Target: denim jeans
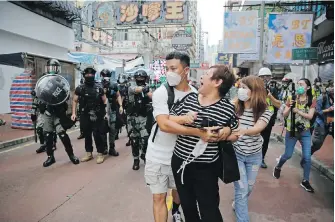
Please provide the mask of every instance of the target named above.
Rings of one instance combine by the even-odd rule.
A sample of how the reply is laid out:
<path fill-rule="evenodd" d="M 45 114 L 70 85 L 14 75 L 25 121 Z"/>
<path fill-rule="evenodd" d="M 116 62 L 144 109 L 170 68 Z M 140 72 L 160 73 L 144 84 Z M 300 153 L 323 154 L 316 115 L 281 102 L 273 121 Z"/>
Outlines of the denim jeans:
<path fill-rule="evenodd" d="M 234 182 L 235 192 L 235 211 L 237 222 L 249 222 L 248 207 L 248 198 L 251 193 L 253 187 L 258 173 L 258 171 L 262 161 L 262 151 L 255 154 L 247 156 L 240 154 L 236 152 L 236 155 L 238 163 L 240 175 L 240 181 Z"/>
<path fill-rule="evenodd" d="M 304 172 L 303 179 L 309 181 L 309 178 L 311 166 L 311 134 L 309 129 L 299 133 L 300 132 L 295 132 L 295 137 L 290 137 L 290 132 L 286 132 L 285 143 L 285 152 L 281 157 L 278 163 L 277 168 L 281 168 L 287 160 L 291 158 L 297 141 L 298 141 L 298 139 L 302 146 L 303 159 L 304 165 L 303 164 Z"/>

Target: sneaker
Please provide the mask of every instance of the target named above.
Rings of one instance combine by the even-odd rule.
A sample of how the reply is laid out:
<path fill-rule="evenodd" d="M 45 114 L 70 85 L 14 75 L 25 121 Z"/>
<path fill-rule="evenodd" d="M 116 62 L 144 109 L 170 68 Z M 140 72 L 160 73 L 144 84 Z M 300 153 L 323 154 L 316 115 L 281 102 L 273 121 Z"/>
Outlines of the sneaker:
<path fill-rule="evenodd" d="M 307 191 L 313 193 L 314 193 L 314 190 L 310 184 L 309 181 L 305 180 L 303 180 L 300 185 Z"/>
<path fill-rule="evenodd" d="M 273 177 L 275 177 L 277 179 L 281 178 L 280 177 L 281 169 L 277 167 L 275 167 L 273 173 Z"/>
<path fill-rule="evenodd" d="M 183 222 L 181 215 L 179 211 L 175 212 L 172 216 L 173 218 L 173 222 Z"/>
<path fill-rule="evenodd" d="M 262 168 L 266 169 L 267 167 L 267 165 L 264 160 L 262 160 L 261 167 Z"/>
<path fill-rule="evenodd" d="M 232 202 L 232 208 L 234 212 L 235 210 L 235 201 Z"/>

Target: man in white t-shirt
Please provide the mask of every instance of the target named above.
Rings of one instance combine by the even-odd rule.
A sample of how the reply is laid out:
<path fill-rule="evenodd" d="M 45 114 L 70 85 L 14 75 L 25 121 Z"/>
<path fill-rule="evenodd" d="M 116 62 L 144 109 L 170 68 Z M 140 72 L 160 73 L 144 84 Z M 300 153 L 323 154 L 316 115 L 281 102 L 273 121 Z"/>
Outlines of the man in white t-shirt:
<path fill-rule="evenodd" d="M 174 222 L 180 222 L 182 221 L 179 209 L 180 202 L 178 194 L 176 190 L 175 184 L 171 167 L 171 160 L 177 137 L 177 135 L 162 132 L 156 124 L 152 128 L 148 143 L 146 155 L 145 178 L 147 184 L 150 188 L 153 195 L 153 209 L 155 222 L 166 222 L 168 218 L 168 211 L 166 205 L 166 199 L 168 188 L 172 189 L 173 203 L 172 213 Z M 187 76 L 189 71 L 190 59 L 188 55 L 180 52 L 172 52 L 166 56 L 167 80 L 169 86 L 162 85 L 153 93 L 152 102 L 154 119 L 169 119 L 180 124 L 191 124 L 196 117 L 196 113 L 192 113 L 182 116 L 169 116 L 169 94 L 168 90 L 173 90 L 174 98 L 174 102 L 180 100 L 188 94 L 192 92 L 197 92 L 196 89 L 188 84 Z"/>

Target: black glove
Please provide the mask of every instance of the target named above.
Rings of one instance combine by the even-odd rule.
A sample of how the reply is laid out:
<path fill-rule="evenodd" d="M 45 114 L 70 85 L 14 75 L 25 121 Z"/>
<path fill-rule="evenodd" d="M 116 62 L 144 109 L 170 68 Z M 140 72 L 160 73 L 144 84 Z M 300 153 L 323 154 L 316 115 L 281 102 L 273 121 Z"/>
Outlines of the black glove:
<path fill-rule="evenodd" d="M 150 87 L 149 86 L 145 86 L 144 88 L 143 86 L 142 92 L 145 94 L 149 92 L 150 91 Z"/>
<path fill-rule="evenodd" d="M 35 114 L 31 114 L 31 119 L 34 123 L 37 119 L 37 116 Z"/>

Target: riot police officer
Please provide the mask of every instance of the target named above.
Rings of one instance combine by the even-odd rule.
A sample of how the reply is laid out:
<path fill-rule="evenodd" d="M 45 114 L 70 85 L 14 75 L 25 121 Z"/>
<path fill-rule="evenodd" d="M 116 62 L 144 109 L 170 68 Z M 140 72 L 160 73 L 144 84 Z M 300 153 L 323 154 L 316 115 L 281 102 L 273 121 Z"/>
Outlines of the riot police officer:
<path fill-rule="evenodd" d="M 43 131 L 44 117 L 44 113 L 46 109 L 46 104 L 45 104 L 36 97 L 36 93 L 33 89 L 31 93 L 33 97 L 31 120 L 35 123 L 34 125 L 38 139 L 39 137 L 40 146 L 36 151 L 36 153 L 41 153 L 46 151 L 46 147 L 44 135 Z M 57 136 L 54 132 L 54 140 L 53 149 L 56 150 L 56 146 Z"/>
<path fill-rule="evenodd" d="M 71 120 L 75 121 L 77 116 L 76 113 L 76 108 L 79 101 L 79 103 L 81 108 L 80 113 L 81 113 L 80 120 L 81 118 L 80 125 L 81 123 L 83 128 L 85 139 L 85 144 L 86 156 L 81 159 L 82 162 L 86 162 L 93 159 L 92 132 L 95 142 L 96 148 L 98 153 L 97 162 L 99 164 L 104 162 L 104 154 L 105 148 L 103 143 L 103 139 L 102 135 L 106 134 L 107 130 L 104 126 L 104 118 L 107 118 L 106 113 L 106 108 L 107 100 L 104 91 L 102 87 L 95 83 L 94 79 L 96 71 L 93 67 L 87 67 L 82 73 L 85 79 L 85 84 L 78 86 L 75 90 L 75 94 L 73 99 L 72 114 Z"/>
<path fill-rule="evenodd" d="M 122 102 L 123 108 L 125 110 L 127 110 L 128 102 L 129 102 L 128 91 L 128 76 L 125 74 L 120 74 L 117 81 L 119 85 L 119 90 Z M 128 113 L 124 112 L 121 114 L 122 122 L 125 123 L 127 133 L 128 139 L 129 137 L 129 132 L 127 122 L 127 114 Z M 130 146 L 130 138 L 126 144 L 126 146 Z"/>
<path fill-rule="evenodd" d="M 151 100 L 149 92 L 150 90 L 146 83 L 148 77 L 147 73 L 143 70 L 138 70 L 134 76 L 135 80 L 135 84 L 133 83 L 130 85 L 128 90 L 129 102 L 127 110 L 128 117 L 127 121 L 128 127 L 132 150 L 133 158 L 134 156 L 133 170 L 137 170 L 140 168 L 139 164 L 140 162 L 139 157 L 145 161 L 145 155 L 148 142 L 148 137 L 149 135 L 147 131 L 146 126 L 148 111 L 147 113 L 148 106 Z M 141 156 L 139 155 L 141 150 Z"/>
<path fill-rule="evenodd" d="M 50 59 L 47 64 L 47 73 L 50 75 L 46 75 L 40 78 L 36 85 L 35 89 L 37 98 L 46 104 L 46 109 L 44 113 L 44 118 L 43 129 L 46 145 L 46 150 L 48 157 L 46 161 L 42 164 L 45 168 L 55 163 L 54 152 L 53 148 L 54 140 L 54 130 L 57 133 L 64 146 L 69 158 L 73 164 L 79 164 L 79 159 L 74 155 L 72 145 L 69 137 L 66 130 L 74 125 L 74 124 L 71 120 L 67 118 L 66 113 L 68 106 L 67 102 L 65 102 L 69 99 L 70 91 L 70 86 L 65 78 L 56 74 L 60 73 L 60 63 L 55 59 Z"/>
<path fill-rule="evenodd" d="M 109 149 L 108 154 L 112 156 L 119 156 L 119 154 L 115 149 L 115 139 L 117 134 L 116 129 L 116 123 L 117 113 L 118 111 L 121 115 L 123 113 L 123 109 L 122 102 L 118 86 L 116 82 L 111 82 L 111 72 L 107 69 L 103 69 L 100 73 L 100 74 L 103 79 L 102 78 L 102 83 L 106 97 L 108 101 L 109 109 L 108 107 L 109 117 Z"/>

